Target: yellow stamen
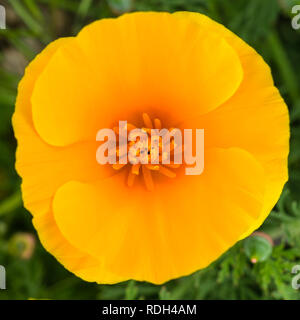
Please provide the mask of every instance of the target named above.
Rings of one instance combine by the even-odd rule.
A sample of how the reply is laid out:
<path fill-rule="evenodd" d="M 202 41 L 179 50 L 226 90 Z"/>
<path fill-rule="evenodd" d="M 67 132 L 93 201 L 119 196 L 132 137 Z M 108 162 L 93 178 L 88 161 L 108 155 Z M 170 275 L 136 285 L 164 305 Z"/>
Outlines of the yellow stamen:
<path fill-rule="evenodd" d="M 162 174 L 170 178 L 174 178 L 176 177 L 176 173 L 175 173 L 172 171 L 162 166 L 160 166 L 159 171 Z"/>
<path fill-rule="evenodd" d="M 139 175 L 139 170 L 141 165 L 139 164 L 134 164 L 133 166 L 132 164 L 131 172 L 136 175 Z"/>
<path fill-rule="evenodd" d="M 162 127 L 162 125 L 160 119 L 157 119 L 157 117 L 154 121 L 154 125 L 156 129 L 161 129 Z"/>
<path fill-rule="evenodd" d="M 153 127 L 151 119 L 147 113 L 143 113 L 143 115 L 142 115 L 145 126 L 146 127 L 152 129 Z"/>
<path fill-rule="evenodd" d="M 142 166 L 142 170 L 145 183 L 146 187 L 149 191 L 153 191 L 154 189 L 154 185 L 152 175 L 150 170 L 145 167 L 147 166 Z"/>
<path fill-rule="evenodd" d="M 174 169 L 176 169 L 180 167 L 180 164 L 177 164 L 172 163 L 168 164 L 164 164 L 164 166 Z"/>
<path fill-rule="evenodd" d="M 127 164 L 123 164 L 117 163 L 112 165 L 113 169 L 118 170 L 119 170 L 125 166 Z"/>
<path fill-rule="evenodd" d="M 159 170 L 159 165 L 148 164 L 146 165 L 147 169 L 157 171 Z"/>
<path fill-rule="evenodd" d="M 130 187 L 131 187 L 133 186 L 136 175 L 132 173 L 131 169 L 128 175 L 127 181 L 127 185 Z"/>
<path fill-rule="evenodd" d="M 176 174 L 168 168 L 175 169 L 181 166 L 172 162 L 169 164 L 162 165 L 162 159 L 166 160 L 168 157 L 168 152 L 162 152 L 162 137 L 151 137 L 151 129 L 153 129 L 153 124 L 151 119 L 147 113 L 143 113 L 143 121 L 145 126 L 141 129 L 148 134 L 148 142 L 140 145 L 136 152 L 136 156 L 143 154 L 148 158 L 148 164 L 142 164 L 136 159 L 133 164 L 133 159 L 131 159 L 130 167 L 127 179 L 127 186 L 132 187 L 136 178 L 140 173 L 140 168 L 141 168 L 146 188 L 151 192 L 154 188 L 154 183 L 151 171 L 156 171 L 170 178 L 175 178 Z M 133 141 L 127 142 L 127 151 L 122 149 L 119 141 L 119 145 L 116 151 L 119 158 L 119 162 L 127 157 L 127 154 L 130 149 L 137 141 Z M 172 138 L 169 145 L 170 151 L 173 155 L 180 151 L 175 147 L 177 146 Z M 163 127 L 160 119 L 155 118 L 154 121 L 154 127 L 159 130 Z M 118 163 L 113 165 L 114 170 L 119 170 L 127 165 L 125 164 Z M 127 133 L 136 127 L 131 124 L 127 124 Z M 120 136 L 118 127 L 114 127 L 114 131 Z M 159 164 L 152 164 L 150 160 L 158 160 Z M 151 144 L 151 142 L 158 143 L 158 148 Z M 170 132 L 173 128 L 169 128 Z"/>
<path fill-rule="evenodd" d="M 150 136 L 151 133 L 151 129 L 149 128 L 142 128 L 142 131 L 149 134 Z"/>

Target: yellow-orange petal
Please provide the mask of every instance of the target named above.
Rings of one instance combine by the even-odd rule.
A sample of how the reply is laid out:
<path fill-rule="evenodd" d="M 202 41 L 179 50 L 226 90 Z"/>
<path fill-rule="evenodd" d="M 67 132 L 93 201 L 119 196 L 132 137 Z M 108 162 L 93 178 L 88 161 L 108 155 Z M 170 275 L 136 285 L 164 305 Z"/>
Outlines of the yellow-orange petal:
<path fill-rule="evenodd" d="M 100 261 L 96 258 L 89 255 L 85 252 L 78 250 L 67 241 L 58 228 L 51 211 L 44 214 L 33 217 L 33 225 L 38 231 L 40 241 L 47 251 L 54 255 L 57 260 L 66 268 L 74 273 L 86 281 L 95 282 L 97 280 L 103 284 L 110 284 L 125 281 L 127 279 L 110 272 L 104 265 L 102 261 Z M 101 278 L 98 276 L 101 275 Z"/>
<path fill-rule="evenodd" d="M 161 283 L 175 277 L 189 273 L 207 265 L 237 241 L 241 235 L 260 214 L 264 198 L 264 177 L 263 170 L 257 161 L 247 152 L 237 149 L 212 150 L 207 153 L 207 164 L 205 173 L 198 177 L 184 176 L 180 183 L 164 184 L 157 185 L 153 192 L 144 193 L 142 189 L 132 190 L 122 183 L 126 176 L 124 173 L 107 179 L 93 185 L 76 182 L 70 182 L 61 187 L 55 195 L 53 206 L 55 219 L 59 228 L 68 241 L 77 248 L 105 262 L 105 266 L 110 272 L 129 279 L 145 280 L 155 283 Z M 115 198 L 116 189 L 118 193 L 118 202 Z M 245 177 L 245 170 L 250 176 Z"/>
<path fill-rule="evenodd" d="M 177 12 L 176 16 L 193 20 L 201 26 L 208 26 L 214 32 L 225 38 L 238 54 L 243 67 L 244 75 L 241 85 L 231 99 L 213 111 L 201 116 L 188 120 L 185 124 L 197 128 L 201 127 L 205 128 L 205 146 L 210 147 L 237 147 L 247 150 L 259 161 L 265 170 L 267 182 L 265 199 L 263 209 L 260 216 L 254 224 L 243 234 L 242 238 L 247 236 L 260 226 L 276 203 L 288 178 L 288 173 L 289 133 L 289 116 L 288 109 L 278 90 L 274 85 L 270 68 L 259 54 L 242 40 L 223 26 L 203 15 L 197 13 Z"/>
<path fill-rule="evenodd" d="M 98 129 L 111 127 L 113 120 L 124 119 L 133 123 L 137 116 L 151 109 L 151 114 L 156 110 L 168 120 L 178 119 L 178 113 L 192 114 L 196 112 L 205 113 L 215 108 L 232 96 L 241 83 L 243 72 L 239 57 L 225 39 L 216 35 L 208 28 L 199 26 L 189 19 L 182 19 L 167 13 L 133 13 L 116 19 L 104 19 L 93 23 L 82 30 L 77 37 L 58 49 L 49 62 L 37 81 L 32 97 L 33 118 L 35 127 L 42 138 L 51 145 L 62 146 L 89 139 L 94 140 Z"/>
<path fill-rule="evenodd" d="M 13 127 L 18 143 L 16 158 L 16 168 L 22 179 L 22 195 L 25 207 L 34 215 L 33 222 L 38 232 L 39 237 L 45 248 L 55 256 L 63 265 L 88 281 L 94 281 L 95 275 L 100 269 L 104 284 L 125 280 L 115 275 L 111 275 L 103 269 L 99 260 L 79 251 L 69 244 L 60 232 L 53 218 L 51 207 L 52 199 L 58 187 L 76 176 L 80 181 L 91 181 L 102 178 L 107 175 L 106 170 L 95 162 L 96 143 L 79 144 L 64 149 L 51 147 L 42 140 L 33 127 L 30 99 L 36 80 L 59 47 L 69 42 L 71 38 L 62 38 L 52 43 L 35 58 L 26 69 L 25 74 L 19 85 L 15 112 L 13 116 Z"/>

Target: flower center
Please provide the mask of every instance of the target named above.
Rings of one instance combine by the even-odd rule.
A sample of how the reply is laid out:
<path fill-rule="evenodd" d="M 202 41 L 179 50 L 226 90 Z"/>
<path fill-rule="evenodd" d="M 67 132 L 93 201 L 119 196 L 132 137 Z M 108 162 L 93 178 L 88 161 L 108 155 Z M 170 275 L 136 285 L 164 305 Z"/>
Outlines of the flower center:
<path fill-rule="evenodd" d="M 117 163 L 112 165 L 113 169 L 119 170 L 126 166 L 129 166 L 127 181 L 127 186 L 132 187 L 134 184 L 136 177 L 142 174 L 147 190 L 152 191 L 154 188 L 153 174 L 161 174 L 169 178 L 176 178 L 176 173 L 171 169 L 176 169 L 180 167 L 180 165 L 171 160 L 176 152 L 176 145 L 174 141 L 174 137 L 170 136 L 168 143 L 170 161 L 166 164 L 165 160 L 168 156 L 163 147 L 164 135 L 155 136 L 155 138 L 152 137 L 152 129 L 162 130 L 162 124 L 160 119 L 155 118 L 153 122 L 147 113 L 143 113 L 142 115 L 144 126 L 141 130 L 147 134 L 147 140 L 144 144 L 140 141 L 131 141 L 127 143 L 127 150 L 123 151 L 121 140 L 121 133 L 118 126 L 113 129 L 117 135 L 117 147 L 116 151 L 117 157 Z M 136 157 L 142 156 L 148 158 L 146 165 L 138 161 L 135 164 L 134 161 L 123 163 L 122 159 L 132 152 L 131 148 L 139 142 L 139 147 L 136 151 Z M 127 137 L 130 131 L 136 129 L 136 126 L 128 123 L 126 129 L 125 127 L 126 137 Z M 151 145 L 154 140 L 156 145 Z M 171 127 L 168 131 L 173 131 Z"/>

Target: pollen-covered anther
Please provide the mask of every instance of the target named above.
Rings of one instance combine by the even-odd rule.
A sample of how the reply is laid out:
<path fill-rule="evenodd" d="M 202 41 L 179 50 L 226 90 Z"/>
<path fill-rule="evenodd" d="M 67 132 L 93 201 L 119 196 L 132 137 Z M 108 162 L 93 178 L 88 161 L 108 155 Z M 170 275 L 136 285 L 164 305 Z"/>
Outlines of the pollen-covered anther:
<path fill-rule="evenodd" d="M 133 186 L 137 176 L 142 173 L 144 182 L 147 189 L 151 192 L 154 188 L 153 173 L 159 173 L 167 177 L 172 178 L 176 178 L 176 173 L 169 169 L 176 169 L 180 167 L 180 164 L 175 164 L 171 161 L 165 165 L 165 163 L 169 156 L 174 156 L 174 150 L 177 148 L 173 138 L 171 139 L 168 146 L 170 150 L 170 155 L 165 150 L 163 153 L 163 138 L 160 136 L 155 136 L 151 137 L 151 130 L 153 129 L 162 130 L 162 123 L 160 119 L 156 118 L 153 121 L 147 113 L 143 113 L 142 117 L 144 125 L 141 130 L 148 135 L 148 141 L 144 145 L 140 142 L 139 148 L 135 151 L 130 150 L 131 147 L 135 145 L 137 141 L 131 141 L 127 142 L 127 152 L 126 157 L 128 157 L 129 152 L 133 152 L 136 157 L 144 156 L 148 159 L 147 163 L 140 163 L 138 159 L 132 158 L 124 164 L 123 160 L 121 164 L 120 159 L 124 159 L 124 150 L 121 149 L 120 138 L 124 131 L 128 134 L 132 130 L 137 127 L 129 123 L 126 128 L 126 125 L 120 133 L 120 127 L 114 127 L 113 129 L 119 139 L 117 140 L 118 146 L 116 153 L 118 159 L 118 163 L 112 165 L 113 169 L 119 170 L 128 165 L 130 166 L 128 171 L 127 184 L 130 188 Z M 138 138 L 138 136 L 131 135 L 131 138 Z"/>

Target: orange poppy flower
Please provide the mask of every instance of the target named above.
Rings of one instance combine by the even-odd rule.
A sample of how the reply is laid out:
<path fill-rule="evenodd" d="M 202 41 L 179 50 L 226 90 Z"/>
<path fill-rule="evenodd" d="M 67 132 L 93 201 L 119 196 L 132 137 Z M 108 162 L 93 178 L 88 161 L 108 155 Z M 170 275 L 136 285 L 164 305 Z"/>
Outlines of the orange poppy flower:
<path fill-rule="evenodd" d="M 100 283 L 114 283 L 130 279 L 143 280 L 158 284 L 177 277 L 189 274 L 208 265 L 239 240 L 247 236 L 260 226 L 278 199 L 287 178 L 287 160 L 289 148 L 289 120 L 287 107 L 274 85 L 269 67 L 253 49 L 223 26 L 198 13 L 140 13 L 127 14 L 116 19 L 104 19 L 87 26 L 75 37 L 60 39 L 50 44 L 28 67 L 19 87 L 13 124 L 18 143 L 16 166 L 21 177 L 24 205 L 32 213 L 34 225 L 44 246 L 68 269 L 83 279 Z M 205 166 L 202 174 L 191 176 L 184 173 L 185 165 L 156 166 L 144 165 L 136 166 L 98 165 L 95 154 L 100 143 L 95 140 L 98 129 L 116 127 L 119 120 L 126 120 L 133 127 L 157 128 L 204 129 L 205 149 Z"/>

